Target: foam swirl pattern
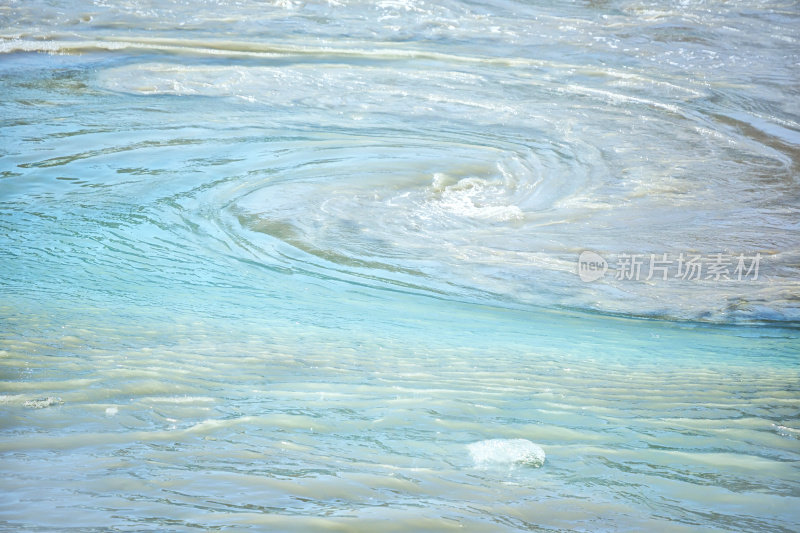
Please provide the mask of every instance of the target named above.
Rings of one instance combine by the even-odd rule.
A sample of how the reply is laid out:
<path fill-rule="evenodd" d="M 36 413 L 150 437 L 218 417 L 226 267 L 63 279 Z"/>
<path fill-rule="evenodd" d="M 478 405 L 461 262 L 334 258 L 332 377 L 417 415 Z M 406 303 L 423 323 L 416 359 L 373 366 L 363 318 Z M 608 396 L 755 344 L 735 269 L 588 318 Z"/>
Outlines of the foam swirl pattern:
<path fill-rule="evenodd" d="M 179 202 L 175 214 L 193 224 L 210 223 L 264 264 L 295 262 L 320 274 L 362 283 L 391 284 L 456 298 L 516 306 L 533 305 L 717 322 L 797 319 L 798 307 L 797 160 L 800 138 L 792 94 L 791 55 L 763 66 L 738 38 L 756 22 L 735 18 L 716 4 L 698 6 L 695 14 L 650 11 L 636 4 L 623 4 L 609 14 L 582 12 L 574 20 L 539 12 L 524 24 L 513 5 L 497 4 L 492 15 L 455 2 L 436 7 L 413 3 L 379 5 L 277 4 L 258 16 L 268 30 L 249 19 L 253 12 L 233 10 L 227 35 L 208 37 L 214 3 L 194 14 L 189 28 L 175 36 L 181 10 L 143 9 L 138 3 L 114 9 L 101 4 L 72 21 L 53 11 L 49 33 L 28 25 L 39 7 L 16 6 L 14 22 L 0 45 L 5 52 L 45 51 L 105 59 L 72 83 L 86 85 L 82 93 L 141 97 L 141 112 L 129 133 L 97 142 L 99 110 L 82 118 L 91 127 L 36 133 L 40 156 L 11 161 L 19 168 L 69 174 L 98 159 L 117 172 L 174 144 L 207 154 L 228 153 L 204 165 L 202 157 L 135 167 L 152 175 L 195 167 L 203 178 L 190 189 L 172 183 L 175 196 L 200 201 L 211 219 Z M 576 274 L 578 253 L 588 249 L 610 258 L 625 254 L 763 255 L 760 279 L 749 283 L 673 279 L 666 283 L 631 282 L 611 275 L 595 284 L 582 284 Z M 367 17 L 389 33 L 379 38 L 355 31 L 339 33 L 355 17 Z M 781 47 L 797 37 L 790 27 L 777 25 L 760 47 Z M 713 47 L 714 32 L 733 33 L 739 54 Z M 632 27 L 643 22 L 657 35 L 644 50 Z M 160 22 L 136 39 L 122 38 L 125 28 L 135 35 L 143 16 Z M 25 125 L 8 124 L 8 138 L 28 137 Z M 704 21 L 693 30 L 662 21 L 700 19 Z M 289 21 L 305 26 L 296 38 L 279 28 Z M 63 136 L 70 136 L 72 151 L 52 157 L 51 152 L 64 149 Z M 185 98 L 179 107 L 164 109 L 171 96 Z M 682 44 L 675 50 L 660 49 L 676 39 Z M 9 177 L 24 180 L 28 173 L 17 170 Z M 124 22 L 103 22 L 124 13 Z M 734 27 L 717 28 L 718 18 Z M 562 53 L 575 47 L 587 54 Z"/>

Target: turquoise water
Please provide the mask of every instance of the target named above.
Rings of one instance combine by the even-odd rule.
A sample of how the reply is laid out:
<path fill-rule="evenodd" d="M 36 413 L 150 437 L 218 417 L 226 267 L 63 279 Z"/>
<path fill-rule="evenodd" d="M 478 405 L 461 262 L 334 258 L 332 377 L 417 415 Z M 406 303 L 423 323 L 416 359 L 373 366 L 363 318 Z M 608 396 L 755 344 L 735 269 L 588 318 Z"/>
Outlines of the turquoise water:
<path fill-rule="evenodd" d="M 551 531 L 794 531 L 800 517 L 800 428 L 798 176 L 798 5 L 791 2 L 649 4 L 635 3 L 407 2 L 142 3 L 12 2 L 0 7 L 0 433 L 0 528 L 10 531 L 390 530 Z M 625 279 L 620 273 L 623 254 L 761 256 L 759 275 L 744 279 L 682 278 Z M 596 252 L 611 264 L 604 278 L 586 283 L 578 276 L 578 257 L 584 249 Z"/>

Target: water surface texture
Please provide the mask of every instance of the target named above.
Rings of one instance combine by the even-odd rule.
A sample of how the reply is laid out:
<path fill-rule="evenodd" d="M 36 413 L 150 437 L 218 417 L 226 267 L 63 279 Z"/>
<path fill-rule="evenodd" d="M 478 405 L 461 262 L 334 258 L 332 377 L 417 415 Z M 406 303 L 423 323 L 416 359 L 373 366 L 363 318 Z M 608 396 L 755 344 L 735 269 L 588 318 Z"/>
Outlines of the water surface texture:
<path fill-rule="evenodd" d="M 795 531 L 800 517 L 800 3 L 785 1 L 585 2 L 449 1 L 30 1 L 0 4 L 0 528 L 10 531 L 454 531 Z M 590 250 L 591 271 L 579 271 L 579 256 Z"/>

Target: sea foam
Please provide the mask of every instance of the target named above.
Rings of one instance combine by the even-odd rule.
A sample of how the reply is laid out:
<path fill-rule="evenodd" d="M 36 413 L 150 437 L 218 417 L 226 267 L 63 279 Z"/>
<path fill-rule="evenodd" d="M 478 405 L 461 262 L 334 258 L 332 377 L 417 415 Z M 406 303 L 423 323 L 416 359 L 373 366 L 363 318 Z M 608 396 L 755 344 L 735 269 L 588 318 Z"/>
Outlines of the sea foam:
<path fill-rule="evenodd" d="M 468 449 L 471 457 L 476 466 L 481 467 L 496 465 L 523 465 L 539 468 L 545 463 L 545 452 L 540 446 L 526 439 L 490 439 L 469 444 Z"/>

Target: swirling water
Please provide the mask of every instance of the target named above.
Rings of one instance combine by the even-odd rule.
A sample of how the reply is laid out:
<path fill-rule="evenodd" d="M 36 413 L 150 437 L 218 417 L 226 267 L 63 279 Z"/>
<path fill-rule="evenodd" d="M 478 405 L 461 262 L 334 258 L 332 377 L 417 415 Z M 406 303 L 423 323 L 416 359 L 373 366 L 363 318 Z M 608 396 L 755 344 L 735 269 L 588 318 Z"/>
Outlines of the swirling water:
<path fill-rule="evenodd" d="M 527 530 L 792 531 L 798 522 L 800 440 L 799 302 L 800 11 L 796 2 L 465 2 L 461 1 L 81 2 L 33 0 L 0 5 L 0 291 L 2 392 L 0 527 L 14 531 L 371 530 Z M 583 283 L 575 270 L 584 249 L 617 260 L 624 254 L 760 255 L 760 276 L 728 280 L 613 276 Z"/>

